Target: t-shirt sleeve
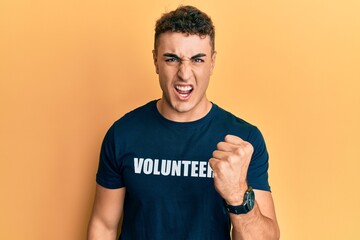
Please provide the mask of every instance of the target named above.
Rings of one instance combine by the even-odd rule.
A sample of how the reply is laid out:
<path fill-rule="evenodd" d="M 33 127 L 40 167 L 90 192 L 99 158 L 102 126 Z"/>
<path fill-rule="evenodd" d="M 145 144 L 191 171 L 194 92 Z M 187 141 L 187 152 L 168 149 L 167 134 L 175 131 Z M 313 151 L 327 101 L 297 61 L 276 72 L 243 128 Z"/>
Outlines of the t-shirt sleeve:
<path fill-rule="evenodd" d="M 253 155 L 250 163 L 248 171 L 247 176 L 248 185 L 252 186 L 253 189 L 255 189 L 267 191 L 271 191 L 270 186 L 268 180 L 268 174 L 269 162 L 268 164 L 269 157 L 264 139 L 259 129 L 255 127 L 251 132 L 248 141 L 253 145 L 254 149 Z"/>
<path fill-rule="evenodd" d="M 96 182 L 100 185 L 106 188 L 113 189 L 124 187 L 123 179 L 122 178 L 120 168 L 121 167 L 118 160 L 116 148 L 117 145 L 116 142 L 115 126 L 113 125 L 108 131 L 105 136 L 101 147 L 99 163 L 98 169 L 96 177 Z"/>

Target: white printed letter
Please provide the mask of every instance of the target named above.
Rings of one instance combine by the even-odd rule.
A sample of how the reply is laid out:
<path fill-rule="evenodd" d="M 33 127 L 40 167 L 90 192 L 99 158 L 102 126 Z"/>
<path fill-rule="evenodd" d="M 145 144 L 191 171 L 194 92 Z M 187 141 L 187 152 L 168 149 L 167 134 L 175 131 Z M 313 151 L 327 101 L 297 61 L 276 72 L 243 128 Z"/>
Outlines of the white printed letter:
<path fill-rule="evenodd" d="M 143 169 L 144 173 L 147 174 L 147 175 L 152 173 L 153 169 L 153 160 L 149 158 L 147 158 L 146 160 L 145 158 Z"/>
<path fill-rule="evenodd" d="M 139 158 L 138 160 L 138 158 L 134 158 L 134 169 L 135 173 L 140 174 L 141 172 L 142 167 L 144 159 L 143 158 Z"/>

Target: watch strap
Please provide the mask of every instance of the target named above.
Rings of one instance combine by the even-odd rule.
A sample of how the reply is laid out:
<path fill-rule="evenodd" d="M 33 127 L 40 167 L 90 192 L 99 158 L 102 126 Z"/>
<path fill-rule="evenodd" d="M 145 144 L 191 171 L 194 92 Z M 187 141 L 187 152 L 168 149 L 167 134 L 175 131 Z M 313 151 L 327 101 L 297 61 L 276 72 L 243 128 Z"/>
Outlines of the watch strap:
<path fill-rule="evenodd" d="M 238 214 L 244 214 L 248 212 L 248 211 L 244 205 L 233 206 L 225 203 L 225 207 L 226 209 L 229 213 Z"/>

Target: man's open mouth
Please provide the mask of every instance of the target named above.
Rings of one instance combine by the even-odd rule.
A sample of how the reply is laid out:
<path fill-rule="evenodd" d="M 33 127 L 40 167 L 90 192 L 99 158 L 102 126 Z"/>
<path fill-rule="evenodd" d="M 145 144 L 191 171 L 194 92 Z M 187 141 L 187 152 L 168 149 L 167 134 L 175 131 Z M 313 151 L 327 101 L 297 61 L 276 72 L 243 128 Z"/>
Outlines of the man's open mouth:
<path fill-rule="evenodd" d="M 188 85 L 185 86 L 177 85 L 176 84 L 175 88 L 179 95 L 183 98 L 185 98 L 189 96 L 193 89 L 193 87 Z"/>

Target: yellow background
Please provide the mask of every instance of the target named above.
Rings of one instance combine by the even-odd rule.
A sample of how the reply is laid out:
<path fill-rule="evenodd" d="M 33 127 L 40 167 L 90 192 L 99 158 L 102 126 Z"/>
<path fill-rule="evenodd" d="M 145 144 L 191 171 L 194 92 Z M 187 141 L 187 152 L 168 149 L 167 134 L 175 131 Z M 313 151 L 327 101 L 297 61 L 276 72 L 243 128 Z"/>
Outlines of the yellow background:
<path fill-rule="evenodd" d="M 100 144 L 107 129 L 114 121 L 130 110 L 160 96 L 157 78 L 152 63 L 153 28 L 155 20 L 165 11 L 171 10 L 180 4 L 193 4 L 211 15 L 217 30 L 216 47 L 218 52 L 217 63 L 208 93 L 210 99 L 222 107 L 258 126 L 265 136 L 270 154 L 270 179 L 282 236 L 284 240 L 331 239 L 360 239 L 360 207 L 359 178 L 360 156 L 360 0 L 248 1 L 173 1 L 163 0 L 141 1 L 5 0 L 0 1 L 0 239 L 61 240 L 84 239 L 93 199 Z"/>

